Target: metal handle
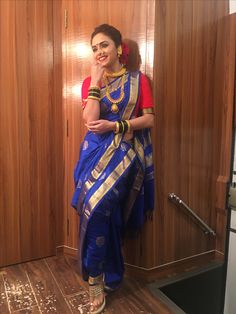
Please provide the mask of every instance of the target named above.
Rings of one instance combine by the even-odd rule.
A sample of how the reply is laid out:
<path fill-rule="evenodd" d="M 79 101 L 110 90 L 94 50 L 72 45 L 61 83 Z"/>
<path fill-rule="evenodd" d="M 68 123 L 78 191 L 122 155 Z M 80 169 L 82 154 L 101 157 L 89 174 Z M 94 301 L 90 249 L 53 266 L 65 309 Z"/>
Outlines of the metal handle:
<path fill-rule="evenodd" d="M 173 202 L 179 205 L 181 205 L 197 220 L 201 225 L 203 227 L 206 234 L 211 234 L 212 236 L 216 236 L 216 235 L 215 231 L 208 226 L 191 208 L 186 204 L 174 193 L 169 193 L 168 195 L 168 199 Z"/>

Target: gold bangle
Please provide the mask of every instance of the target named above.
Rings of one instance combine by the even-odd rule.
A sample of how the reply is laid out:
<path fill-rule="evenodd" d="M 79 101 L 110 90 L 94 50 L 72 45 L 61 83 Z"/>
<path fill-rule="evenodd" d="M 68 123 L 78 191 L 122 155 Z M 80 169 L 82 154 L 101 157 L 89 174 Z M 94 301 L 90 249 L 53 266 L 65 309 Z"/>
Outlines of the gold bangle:
<path fill-rule="evenodd" d="M 92 99 L 95 100 L 100 101 L 100 98 L 95 96 L 88 96 L 87 100 L 88 99 Z"/>
<path fill-rule="evenodd" d="M 128 133 L 132 132 L 131 131 L 131 125 L 129 121 L 130 120 L 125 120 L 128 126 L 127 134 Z"/>
<path fill-rule="evenodd" d="M 123 121 L 120 121 L 122 128 L 122 132 L 120 133 L 124 133 L 124 129 L 125 130 Z"/>
<path fill-rule="evenodd" d="M 117 121 L 116 120 L 115 125 L 116 127 L 114 133 L 117 134 L 119 133 L 119 122 Z"/>

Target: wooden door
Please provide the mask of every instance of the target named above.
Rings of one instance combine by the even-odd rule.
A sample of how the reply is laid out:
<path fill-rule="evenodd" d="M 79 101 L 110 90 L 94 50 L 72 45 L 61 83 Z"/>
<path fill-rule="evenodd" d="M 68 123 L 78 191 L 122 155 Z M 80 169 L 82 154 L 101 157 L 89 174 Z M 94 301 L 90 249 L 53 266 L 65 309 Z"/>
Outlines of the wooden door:
<path fill-rule="evenodd" d="M 62 150 L 59 142 L 61 121 L 60 110 L 56 110 L 54 101 L 53 58 L 53 2 L 40 0 L 24 1 L 8 1 L 2 0 L 0 4 L 0 60 L 1 64 L 0 87 L 0 266 L 24 261 L 54 254 L 55 250 L 55 210 L 60 210 L 59 206 L 62 195 L 60 184 L 63 185 L 59 164 L 62 159 Z"/>

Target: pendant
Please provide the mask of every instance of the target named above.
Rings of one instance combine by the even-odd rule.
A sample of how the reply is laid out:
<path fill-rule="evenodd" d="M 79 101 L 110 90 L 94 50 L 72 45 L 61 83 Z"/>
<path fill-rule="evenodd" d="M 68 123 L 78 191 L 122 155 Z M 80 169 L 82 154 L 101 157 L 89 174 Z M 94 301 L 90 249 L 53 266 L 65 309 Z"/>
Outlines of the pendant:
<path fill-rule="evenodd" d="M 112 104 L 111 109 L 111 110 L 113 113 L 117 113 L 119 110 L 118 105 L 116 104 Z"/>

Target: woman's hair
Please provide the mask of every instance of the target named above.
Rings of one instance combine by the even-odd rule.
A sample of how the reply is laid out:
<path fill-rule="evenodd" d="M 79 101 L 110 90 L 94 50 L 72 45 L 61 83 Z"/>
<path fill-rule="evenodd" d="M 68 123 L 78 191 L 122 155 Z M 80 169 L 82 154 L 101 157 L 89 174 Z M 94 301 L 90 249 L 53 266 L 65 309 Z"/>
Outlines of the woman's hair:
<path fill-rule="evenodd" d="M 107 36 L 111 38 L 114 42 L 116 47 L 120 46 L 122 42 L 122 37 L 120 31 L 114 27 L 108 24 L 102 24 L 98 26 L 94 29 L 94 31 L 91 35 L 91 44 L 95 35 L 99 34 L 97 33 L 102 33 Z"/>

